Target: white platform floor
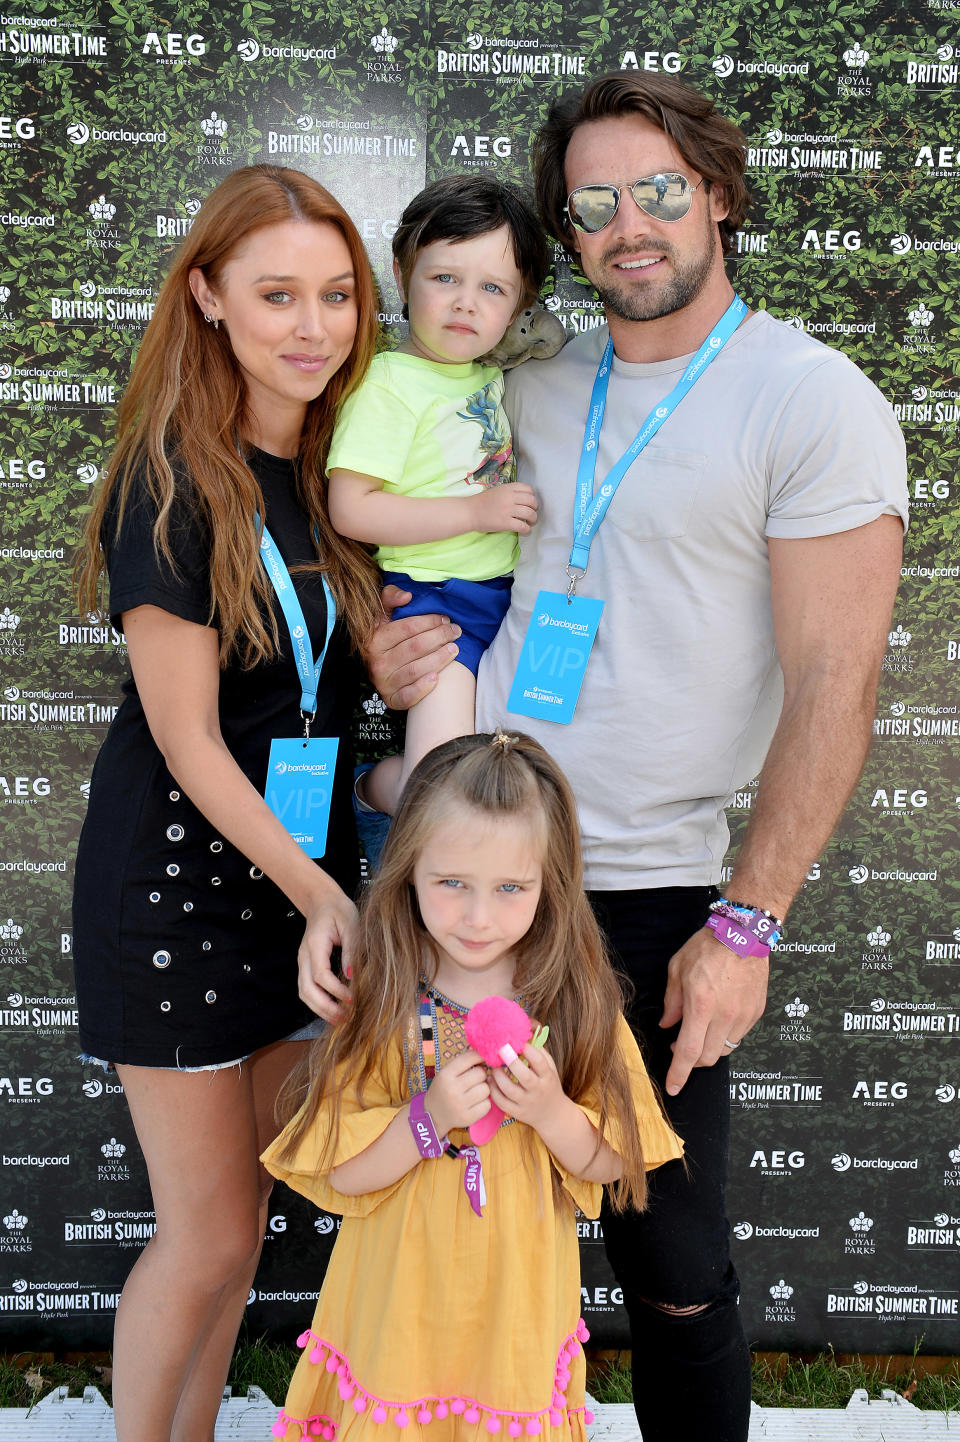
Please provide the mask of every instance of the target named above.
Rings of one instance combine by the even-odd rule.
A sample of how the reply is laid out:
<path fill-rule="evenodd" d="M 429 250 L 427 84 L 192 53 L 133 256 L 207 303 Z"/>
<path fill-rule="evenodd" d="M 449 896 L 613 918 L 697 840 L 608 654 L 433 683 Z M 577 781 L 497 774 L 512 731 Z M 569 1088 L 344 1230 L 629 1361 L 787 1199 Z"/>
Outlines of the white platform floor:
<path fill-rule="evenodd" d="M 921 1411 L 894 1392 L 886 1391 L 881 1400 L 869 1401 L 865 1392 L 855 1392 L 845 1410 L 804 1410 L 752 1407 L 749 1442 L 856 1442 L 931 1442 L 935 1439 L 960 1442 L 960 1415 Z M 0 1409 L 0 1442 L 115 1442 L 111 1410 L 97 1389 L 87 1388 L 82 1398 L 69 1398 L 63 1388 L 50 1394 L 32 1409 Z M 244 1399 L 225 1396 L 216 1427 L 216 1442 L 272 1442 L 271 1431 L 277 1408 L 258 1388 L 251 1387 Z M 591 1442 L 642 1442 L 631 1406 L 593 1404 L 596 1419 L 590 1430 Z M 685 1442 L 678 1432 L 677 1442 Z"/>

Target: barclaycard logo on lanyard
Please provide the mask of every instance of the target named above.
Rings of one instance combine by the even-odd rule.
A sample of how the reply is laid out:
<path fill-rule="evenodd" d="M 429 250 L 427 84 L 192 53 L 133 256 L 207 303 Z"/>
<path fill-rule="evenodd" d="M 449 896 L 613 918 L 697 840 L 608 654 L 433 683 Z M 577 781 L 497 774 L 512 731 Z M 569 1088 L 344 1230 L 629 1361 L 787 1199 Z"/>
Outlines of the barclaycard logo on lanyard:
<path fill-rule="evenodd" d="M 266 526 L 262 525 L 259 553 L 273 585 L 289 631 L 301 690 L 300 707 L 304 725 L 304 737 L 272 739 L 264 800 L 306 854 L 315 859 L 325 855 L 339 737 L 310 737 L 310 724 L 316 712 L 320 676 L 336 619 L 335 601 L 325 577 L 321 576 L 326 603 L 326 635 L 322 652 L 314 665 L 305 617 L 287 567 Z M 262 522 L 258 514 L 255 521 L 259 528 Z"/>
<path fill-rule="evenodd" d="M 744 303 L 736 296 L 716 327 L 687 366 L 678 384 L 646 419 L 635 438 L 594 494 L 597 455 L 613 358 L 613 343 L 608 339 L 595 377 L 577 474 L 573 523 L 573 541 L 566 569 L 568 582 L 565 594 L 543 590 L 538 593 L 524 639 L 507 704 L 510 713 L 565 724 L 572 721 L 603 610 L 603 599 L 576 596 L 577 581 L 587 573 L 591 544 L 628 469 L 722 349 L 748 311 Z"/>

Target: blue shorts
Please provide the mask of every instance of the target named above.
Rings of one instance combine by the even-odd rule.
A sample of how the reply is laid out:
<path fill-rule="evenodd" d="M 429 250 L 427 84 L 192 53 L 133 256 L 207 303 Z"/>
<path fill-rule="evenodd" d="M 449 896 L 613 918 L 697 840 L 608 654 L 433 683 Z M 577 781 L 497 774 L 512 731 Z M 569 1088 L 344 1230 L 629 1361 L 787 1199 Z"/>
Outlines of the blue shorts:
<path fill-rule="evenodd" d="M 481 581 L 473 581 L 454 578 L 439 582 L 414 580 L 405 573 L 384 572 L 384 581 L 412 593 L 412 602 L 393 610 L 393 618 L 436 613 L 447 616 L 461 627 L 462 635 L 458 638 L 459 654 L 456 659 L 476 676 L 482 655 L 496 634 L 509 606 L 513 576 L 509 575 Z"/>

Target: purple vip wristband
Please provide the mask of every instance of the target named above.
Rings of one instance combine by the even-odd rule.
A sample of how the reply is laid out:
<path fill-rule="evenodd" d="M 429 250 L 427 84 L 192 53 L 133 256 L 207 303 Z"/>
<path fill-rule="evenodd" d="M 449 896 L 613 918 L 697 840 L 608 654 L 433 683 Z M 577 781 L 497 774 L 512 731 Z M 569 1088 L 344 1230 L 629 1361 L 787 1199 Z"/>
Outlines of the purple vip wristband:
<path fill-rule="evenodd" d="M 447 1145 L 447 1137 L 440 1139 L 432 1119 L 425 1109 L 425 1094 L 421 1092 L 414 1095 L 411 1101 L 408 1119 L 409 1125 L 420 1155 L 426 1159 L 437 1159 L 443 1155 Z"/>
<path fill-rule="evenodd" d="M 769 955 L 770 947 L 741 926 L 738 922 L 733 921 L 726 917 L 713 914 L 705 924 L 707 929 L 713 931 L 719 941 L 727 948 L 743 958 L 755 956 L 764 957 Z"/>

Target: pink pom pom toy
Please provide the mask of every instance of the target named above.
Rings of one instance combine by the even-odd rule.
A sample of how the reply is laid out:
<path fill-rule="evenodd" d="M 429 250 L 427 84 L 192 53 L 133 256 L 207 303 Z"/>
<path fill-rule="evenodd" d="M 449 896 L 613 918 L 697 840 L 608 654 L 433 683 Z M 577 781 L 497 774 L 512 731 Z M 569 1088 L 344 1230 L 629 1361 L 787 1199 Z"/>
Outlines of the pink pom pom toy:
<path fill-rule="evenodd" d="M 532 1036 L 532 1026 L 528 1017 L 518 1003 L 499 996 L 492 996 L 474 1004 L 467 1016 L 465 1024 L 465 1035 L 468 1045 L 478 1053 L 487 1065 L 494 1067 L 514 1061 Z M 510 1047 L 513 1054 L 509 1056 L 502 1055 L 505 1047 Z"/>
<path fill-rule="evenodd" d="M 533 1030 L 530 1020 L 518 1003 L 499 996 L 493 996 L 475 1003 L 468 1013 L 465 1024 L 465 1037 L 469 1046 L 478 1053 L 488 1066 L 496 1067 L 516 1062 L 522 1049 L 532 1038 Z M 505 1116 L 500 1108 L 491 1102 L 490 1110 L 469 1128 L 470 1139 L 477 1145 L 483 1145 L 492 1138 Z M 540 1028 L 533 1041 L 533 1045 L 542 1045 L 548 1035 L 548 1028 Z"/>

